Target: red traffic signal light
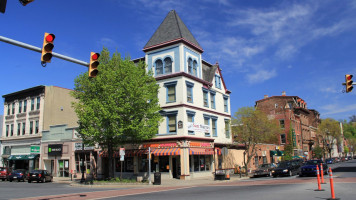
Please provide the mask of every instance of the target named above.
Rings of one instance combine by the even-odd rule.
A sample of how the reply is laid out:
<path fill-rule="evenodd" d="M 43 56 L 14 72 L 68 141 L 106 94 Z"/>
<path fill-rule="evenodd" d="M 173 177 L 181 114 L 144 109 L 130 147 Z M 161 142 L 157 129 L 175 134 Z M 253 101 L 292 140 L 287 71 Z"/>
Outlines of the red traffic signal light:
<path fill-rule="evenodd" d="M 346 93 L 348 93 L 352 91 L 353 87 L 353 80 L 352 82 L 353 75 L 348 75 L 350 74 L 346 75 L 345 74 L 346 89 Z"/>
<path fill-rule="evenodd" d="M 98 70 L 97 68 L 99 64 L 98 58 L 99 60 L 100 55 L 99 53 L 91 52 L 89 67 L 88 72 L 89 77 L 96 77 L 97 73 L 98 75 Z"/>
<path fill-rule="evenodd" d="M 52 55 L 52 51 L 54 47 L 53 40 L 54 42 L 55 36 L 54 34 L 46 33 L 45 32 L 44 38 L 42 52 L 41 61 L 47 63 L 51 62 Z"/>

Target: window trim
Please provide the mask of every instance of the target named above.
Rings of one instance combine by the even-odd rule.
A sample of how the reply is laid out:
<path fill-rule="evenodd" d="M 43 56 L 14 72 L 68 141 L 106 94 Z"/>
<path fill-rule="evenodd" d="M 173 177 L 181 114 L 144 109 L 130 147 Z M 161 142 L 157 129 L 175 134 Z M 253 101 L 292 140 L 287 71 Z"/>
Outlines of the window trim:
<path fill-rule="evenodd" d="M 193 95 L 193 91 L 194 83 L 187 81 L 186 80 L 187 94 L 187 102 L 189 103 L 193 103 L 194 102 Z M 188 95 L 188 90 L 190 90 L 191 96 L 191 101 L 188 101 L 189 96 Z"/>
<path fill-rule="evenodd" d="M 176 102 L 177 98 L 176 88 L 177 82 L 178 81 L 172 81 L 170 82 L 164 83 L 164 87 L 166 87 L 166 103 L 171 103 Z M 173 101 L 169 101 L 169 96 L 168 91 L 169 93 L 169 87 L 174 87 L 174 99 Z"/>
<path fill-rule="evenodd" d="M 203 107 L 205 107 L 209 108 L 209 90 L 203 87 L 202 89 L 203 91 Z M 206 100 L 205 102 L 205 98 L 206 96 Z M 206 106 L 205 104 L 206 102 Z"/>
<path fill-rule="evenodd" d="M 229 110 L 228 101 L 229 97 L 225 95 L 223 95 L 224 105 L 224 112 L 229 112 Z"/>
<path fill-rule="evenodd" d="M 192 118 L 192 119 L 193 124 L 195 120 L 195 116 L 196 112 L 194 111 L 186 110 L 187 118 L 189 118 L 190 115 Z M 195 131 L 189 131 L 188 129 L 188 135 L 195 135 Z M 186 121 L 189 122 L 188 120 Z"/>
<path fill-rule="evenodd" d="M 177 120 L 178 111 L 170 111 L 166 112 L 166 127 L 167 131 L 166 129 L 167 133 L 166 134 L 172 135 L 176 135 L 178 131 L 176 130 L 178 129 L 177 124 L 178 123 Z M 173 117 L 174 115 L 175 119 L 175 132 L 170 132 L 169 129 L 169 117 Z"/>

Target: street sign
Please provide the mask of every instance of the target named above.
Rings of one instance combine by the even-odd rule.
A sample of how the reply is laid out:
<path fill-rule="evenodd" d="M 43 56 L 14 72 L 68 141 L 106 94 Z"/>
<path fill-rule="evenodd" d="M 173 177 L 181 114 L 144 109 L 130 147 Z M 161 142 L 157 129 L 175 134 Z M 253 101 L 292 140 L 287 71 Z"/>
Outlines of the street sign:
<path fill-rule="evenodd" d="M 120 148 L 119 156 L 120 154 L 120 156 L 124 156 L 125 154 L 125 148 Z"/>
<path fill-rule="evenodd" d="M 124 155 L 120 155 L 120 161 L 124 161 Z"/>
<path fill-rule="evenodd" d="M 224 156 L 228 155 L 228 148 L 224 147 L 223 147 L 221 152 L 223 156 L 224 154 Z"/>

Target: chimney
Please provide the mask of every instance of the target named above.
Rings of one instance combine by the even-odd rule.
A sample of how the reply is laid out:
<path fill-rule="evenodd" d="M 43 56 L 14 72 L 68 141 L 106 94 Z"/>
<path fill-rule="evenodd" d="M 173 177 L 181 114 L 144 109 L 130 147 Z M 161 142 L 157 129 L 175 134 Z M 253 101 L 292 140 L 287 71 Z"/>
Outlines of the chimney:
<path fill-rule="evenodd" d="M 286 96 L 286 92 L 284 91 L 282 91 L 282 96 Z"/>
<path fill-rule="evenodd" d="M 264 99 L 268 98 L 268 95 L 264 95 Z"/>

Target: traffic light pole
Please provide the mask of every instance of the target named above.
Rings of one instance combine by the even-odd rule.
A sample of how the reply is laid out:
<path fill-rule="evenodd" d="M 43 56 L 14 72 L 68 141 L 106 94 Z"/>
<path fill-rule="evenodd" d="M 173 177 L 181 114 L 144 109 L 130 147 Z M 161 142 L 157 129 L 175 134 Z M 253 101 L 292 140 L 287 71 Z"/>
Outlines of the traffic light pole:
<path fill-rule="evenodd" d="M 1 36 L 0 37 L 0 41 L 14 45 L 20 47 L 34 51 L 41 53 L 42 53 L 42 49 L 38 47 L 37 47 L 24 43 Z M 53 57 L 55 57 L 71 62 L 82 65 L 86 67 L 90 66 L 89 65 L 89 63 L 73 58 L 66 56 L 53 52 L 52 53 Z"/>

